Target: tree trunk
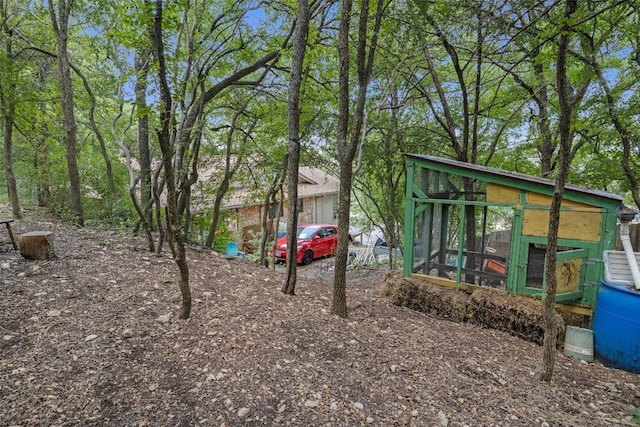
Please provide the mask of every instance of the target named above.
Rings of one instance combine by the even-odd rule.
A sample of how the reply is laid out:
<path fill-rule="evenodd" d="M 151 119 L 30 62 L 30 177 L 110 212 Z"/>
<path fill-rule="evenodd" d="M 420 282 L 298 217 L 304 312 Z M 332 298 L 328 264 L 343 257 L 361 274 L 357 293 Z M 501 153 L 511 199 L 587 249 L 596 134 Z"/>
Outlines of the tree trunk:
<path fill-rule="evenodd" d="M 64 119 L 64 136 L 68 171 L 70 183 L 70 213 L 75 223 L 80 226 L 84 226 L 83 210 L 81 200 L 81 186 L 77 160 L 77 129 L 74 111 L 74 95 L 71 74 L 71 68 L 67 50 L 68 32 L 68 23 L 72 6 L 74 0 L 58 0 L 57 15 L 53 0 L 48 4 L 54 30 L 57 40 L 57 63 L 61 105 Z"/>
<path fill-rule="evenodd" d="M 279 219 L 281 214 L 280 210 L 282 205 L 282 198 L 284 181 L 286 178 L 286 172 L 288 161 L 288 154 L 284 154 L 280 175 L 274 179 L 272 186 L 268 190 L 265 200 L 265 210 L 262 223 L 262 236 L 260 248 L 260 261 L 261 265 L 269 266 L 269 262 L 266 260 L 267 246 L 270 236 L 273 240 L 274 247 L 277 239 L 279 224 Z M 272 206 L 277 206 L 272 217 L 270 214 Z M 275 253 L 272 258 L 275 269 Z M 276 196 L 279 194 L 281 195 L 280 199 Z"/>
<path fill-rule="evenodd" d="M 22 216 L 19 200 L 16 181 L 13 169 L 13 138 L 14 116 L 15 110 L 13 106 L 9 106 L 8 111 L 5 111 L 4 124 L 4 151 L 3 162 L 5 170 L 5 175 L 7 182 L 8 192 L 14 218 L 21 218 Z"/>
<path fill-rule="evenodd" d="M 547 178 L 553 170 L 553 155 L 555 148 L 550 128 L 548 106 L 549 108 L 549 99 L 547 87 L 549 86 L 546 80 L 543 65 L 535 61 L 532 67 L 537 78 L 537 96 L 534 98 L 538 106 L 538 127 L 542 141 L 539 149 L 541 169 L 541 176 Z M 538 57 L 536 55 L 532 57 Z"/>
<path fill-rule="evenodd" d="M 352 6 L 352 0 L 344 0 L 342 4 L 338 40 L 339 72 L 338 82 L 339 88 L 338 94 L 339 104 L 336 141 L 340 171 L 340 180 L 338 214 L 338 246 L 336 255 L 331 312 L 341 317 L 347 317 L 346 290 L 346 272 L 348 256 L 351 191 L 353 180 L 353 161 L 361 138 L 368 85 L 370 79 L 381 21 L 386 2 L 380 1 L 377 5 L 371 40 L 367 36 L 369 28 L 369 0 L 362 1 L 358 22 L 358 30 L 355 65 L 357 70 L 358 86 L 353 116 L 350 115 L 350 98 L 351 90 L 349 82 L 350 56 L 350 25 Z M 351 130 L 349 135 L 349 124 L 351 120 Z"/>
<path fill-rule="evenodd" d="M 175 176 L 173 165 L 173 151 L 170 132 L 172 109 L 172 99 L 167 77 L 162 30 L 163 9 L 162 1 L 156 1 L 155 8 L 154 24 L 150 31 L 151 43 L 153 47 L 153 53 L 158 64 L 158 77 L 160 84 L 160 126 L 157 132 L 159 143 L 162 153 L 162 158 L 167 194 L 166 214 L 168 241 L 173 251 L 174 259 L 180 271 L 179 287 L 182 295 L 182 304 L 180 318 L 187 320 L 190 316 L 192 301 L 189 280 L 189 269 L 186 257 L 185 241 L 180 225 L 180 220 L 177 213 L 177 198 Z M 153 10 L 148 0 L 146 0 L 149 10 Z"/>
<path fill-rule="evenodd" d="M 16 181 L 13 169 L 13 134 L 15 119 L 15 96 L 16 88 L 13 63 L 14 57 L 12 50 L 12 40 L 13 32 L 7 24 L 7 20 L 6 11 L 2 0 L 0 0 L 0 18 L 2 18 L 2 32 L 6 35 L 5 50 L 7 61 L 4 72 L 6 86 L 2 85 L 3 92 L 0 95 L 0 105 L 2 113 L 2 119 L 4 131 L 4 150 L 3 163 L 5 171 L 5 177 L 7 182 L 8 192 L 14 218 L 21 218 L 22 215 L 19 200 Z"/>
<path fill-rule="evenodd" d="M 162 170 L 162 162 L 154 170 L 152 177 L 152 194 L 153 202 L 152 206 L 154 207 L 156 215 L 155 219 L 157 224 L 158 240 L 155 251 L 156 255 L 161 255 L 163 243 L 165 240 L 165 231 L 162 221 L 160 194 L 164 191 L 164 181 L 162 181 L 160 177 Z"/>
<path fill-rule="evenodd" d="M 215 243 L 215 234 L 218 227 L 219 220 L 220 216 L 220 209 L 222 202 L 222 200 L 228 189 L 230 184 L 228 179 L 225 176 L 222 181 L 217 190 L 214 202 L 212 217 L 209 232 L 207 238 L 205 242 L 205 246 L 210 247 L 214 247 Z"/>
<path fill-rule="evenodd" d="M 151 202 L 152 198 L 151 181 L 151 156 L 149 144 L 149 116 L 147 112 L 146 94 L 147 92 L 147 80 L 149 69 L 149 53 L 145 50 L 141 48 L 136 51 L 134 60 L 136 72 L 136 77 L 135 90 L 136 98 L 135 102 L 138 114 L 138 145 L 140 168 L 140 196 L 141 204 L 144 208 L 144 216 L 147 223 L 153 225 L 153 211 Z"/>
<path fill-rule="evenodd" d="M 543 341 L 543 358 L 539 373 L 539 380 L 550 383 L 553 375 L 556 356 L 557 328 L 555 301 L 557 286 L 556 268 L 557 260 L 558 235 L 562 197 L 570 166 L 572 137 L 571 122 L 575 99 L 572 99 L 570 85 L 567 74 L 567 56 L 569 48 L 569 35 L 570 29 L 568 22 L 577 9 L 577 0 L 566 0 L 566 17 L 559 36 L 556 73 L 556 77 L 559 100 L 559 136 L 560 148 L 558 156 L 559 165 L 554 192 L 549 212 L 549 223 L 545 269 L 546 288 L 543 303 L 543 314 L 545 326 L 545 331 Z"/>
<path fill-rule="evenodd" d="M 35 171 L 37 190 L 37 194 L 38 206 L 46 208 L 48 212 L 53 212 L 53 208 L 51 205 L 51 193 L 49 185 L 50 181 L 47 176 L 50 162 L 49 155 L 48 139 L 50 135 L 48 120 L 40 118 L 40 132 L 34 143 L 34 155 L 33 166 Z M 38 89 L 44 93 L 46 85 L 45 78 L 49 65 L 48 61 L 43 61 L 39 63 L 40 68 L 38 74 Z M 38 106 L 42 112 L 47 110 L 43 100 L 38 100 Z"/>
<path fill-rule="evenodd" d="M 105 163 L 107 181 L 112 197 L 118 202 L 121 198 L 120 192 L 116 187 L 112 169 L 111 158 L 110 160 L 105 141 L 99 128 L 95 122 L 95 114 L 96 100 L 88 80 L 84 75 L 79 68 L 70 64 L 70 65 L 81 79 L 90 100 L 90 105 L 88 113 L 90 125 L 98 141 L 101 154 Z"/>
<path fill-rule="evenodd" d="M 215 233 L 218 226 L 220 210 L 223 199 L 231 185 L 231 181 L 241 164 L 243 157 L 241 154 L 236 154 L 234 159 L 234 152 L 233 148 L 234 134 L 237 128 L 238 123 L 238 118 L 242 115 L 247 104 L 246 103 L 234 113 L 229 129 L 227 133 L 225 149 L 225 165 L 222 180 L 217 190 L 215 199 L 210 228 L 205 244 L 207 247 L 213 247 L 215 243 Z M 244 141 L 247 141 L 249 130 L 244 133 Z M 254 129 L 252 125 L 251 130 Z"/>
<path fill-rule="evenodd" d="M 288 152 L 287 177 L 288 218 L 287 227 L 287 271 L 285 281 L 282 288 L 282 292 L 289 295 L 295 295 L 297 267 L 297 231 L 298 209 L 298 176 L 300 149 L 300 91 L 302 76 L 302 70 L 306 49 L 310 15 L 310 8 L 307 0 L 298 0 L 298 11 L 293 38 L 293 50 L 288 99 L 288 122 L 289 144 Z"/>
<path fill-rule="evenodd" d="M 334 279 L 332 297 L 332 313 L 344 318 L 348 317 L 346 297 L 346 275 L 349 239 L 349 228 L 351 192 L 353 166 L 351 162 L 345 162 L 340 169 L 339 203 L 338 204 L 338 244 L 335 263 Z"/>
<path fill-rule="evenodd" d="M 260 244 L 258 249 L 259 255 L 259 265 L 268 267 L 269 263 L 266 257 L 268 243 L 272 235 L 273 229 L 273 218 L 270 216 L 271 208 L 276 203 L 275 196 L 277 189 L 277 177 L 267 191 L 264 201 L 264 209 L 261 216 L 261 233 Z"/>

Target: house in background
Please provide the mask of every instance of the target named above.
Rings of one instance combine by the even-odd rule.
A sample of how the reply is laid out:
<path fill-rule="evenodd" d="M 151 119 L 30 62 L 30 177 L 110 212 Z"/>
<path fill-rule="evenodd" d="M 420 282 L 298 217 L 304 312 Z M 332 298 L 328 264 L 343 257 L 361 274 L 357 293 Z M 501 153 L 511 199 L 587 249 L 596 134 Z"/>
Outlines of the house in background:
<path fill-rule="evenodd" d="M 298 224 L 314 223 L 319 224 L 336 224 L 337 218 L 339 179 L 317 168 L 300 165 L 298 176 Z M 225 221 L 228 227 L 233 233 L 232 239 L 239 242 L 250 240 L 261 233 L 261 222 L 264 211 L 264 193 L 253 186 L 237 182 L 232 184 L 223 200 L 221 211 L 227 214 Z M 198 212 L 210 221 L 209 213 L 213 206 L 215 195 L 211 193 L 215 181 L 223 167 L 224 158 L 210 157 L 201 159 L 198 174 L 198 181 L 192 191 L 191 202 L 192 212 Z M 286 201 L 279 206 L 271 207 L 270 218 L 274 218 L 279 213 L 280 232 L 286 228 L 287 212 L 288 207 Z M 196 239 L 205 239 L 209 229 L 209 223 L 194 231 L 193 223 L 190 230 L 196 234 Z M 131 159 L 133 170 L 139 172 L 140 166 L 136 159 Z M 163 206 L 166 202 L 166 190 L 159 196 Z M 94 190 L 93 197 L 101 198 Z M 125 159 L 119 159 L 124 163 Z"/>
<path fill-rule="evenodd" d="M 300 167 L 298 177 L 298 224 L 314 223 L 335 224 L 337 216 L 339 182 L 337 178 L 319 169 L 311 167 Z M 255 191 L 245 186 L 236 184 L 229 191 L 229 196 L 225 198 L 221 209 L 230 213 L 228 226 L 234 233 L 234 239 L 241 241 L 251 240 L 253 232 L 257 237 L 261 230 L 261 220 L 265 210 L 264 201 L 260 197 L 255 195 Z M 287 210 L 287 203 L 271 208 L 270 217 L 274 218 L 279 213 L 281 227 L 286 224 Z"/>

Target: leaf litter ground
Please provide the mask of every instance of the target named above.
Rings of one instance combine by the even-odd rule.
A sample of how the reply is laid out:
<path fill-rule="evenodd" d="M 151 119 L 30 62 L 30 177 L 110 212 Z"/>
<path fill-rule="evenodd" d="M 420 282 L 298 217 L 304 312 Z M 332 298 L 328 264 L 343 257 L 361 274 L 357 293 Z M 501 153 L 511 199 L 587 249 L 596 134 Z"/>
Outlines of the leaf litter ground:
<path fill-rule="evenodd" d="M 192 247 L 188 251 L 194 305 L 191 320 L 177 319 L 180 302 L 176 266 L 168 254 L 157 257 L 147 252 L 144 240 L 129 233 L 101 228 L 76 229 L 55 222 L 15 221 L 15 235 L 34 230 L 53 230 L 57 257 L 46 261 L 27 261 L 7 245 L 0 255 L 0 425 L 41 426 L 102 426 L 234 426 L 238 425 L 343 426 L 595 426 L 632 425 L 640 403 L 640 376 L 569 358 L 558 352 L 555 376 L 550 384 L 538 382 L 534 374 L 542 358 L 542 348 L 504 332 L 440 319 L 393 305 L 378 293 L 385 273 L 378 270 L 361 270 L 348 273 L 348 320 L 330 314 L 331 258 L 300 269 L 296 297 L 282 295 L 283 268 L 265 269 L 246 261 L 230 260 L 207 249 Z"/>

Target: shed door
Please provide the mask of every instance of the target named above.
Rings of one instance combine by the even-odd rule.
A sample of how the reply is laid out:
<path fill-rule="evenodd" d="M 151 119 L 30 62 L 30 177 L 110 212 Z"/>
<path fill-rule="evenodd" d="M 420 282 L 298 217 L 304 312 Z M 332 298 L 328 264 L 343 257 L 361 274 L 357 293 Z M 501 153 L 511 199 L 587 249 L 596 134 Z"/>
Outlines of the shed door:
<path fill-rule="evenodd" d="M 556 301 L 567 301 L 581 298 L 583 293 L 581 286 L 585 281 L 586 265 L 588 250 L 579 248 L 559 248 L 557 255 L 557 265 L 556 270 L 557 284 Z M 546 244 L 530 242 L 524 245 L 520 257 L 517 293 L 528 295 L 542 295 L 542 291 L 546 286 L 545 269 L 547 249 Z"/>

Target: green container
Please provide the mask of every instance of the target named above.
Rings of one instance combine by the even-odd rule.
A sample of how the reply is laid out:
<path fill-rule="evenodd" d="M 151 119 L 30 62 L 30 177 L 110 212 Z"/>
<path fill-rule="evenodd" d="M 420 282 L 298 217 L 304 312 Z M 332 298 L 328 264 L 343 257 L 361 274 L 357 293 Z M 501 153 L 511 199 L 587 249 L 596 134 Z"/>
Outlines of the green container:
<path fill-rule="evenodd" d="M 565 337 L 564 349 L 563 354 L 567 356 L 572 357 L 589 362 L 594 362 L 593 331 L 589 329 L 586 329 L 573 326 L 567 326 Z"/>

